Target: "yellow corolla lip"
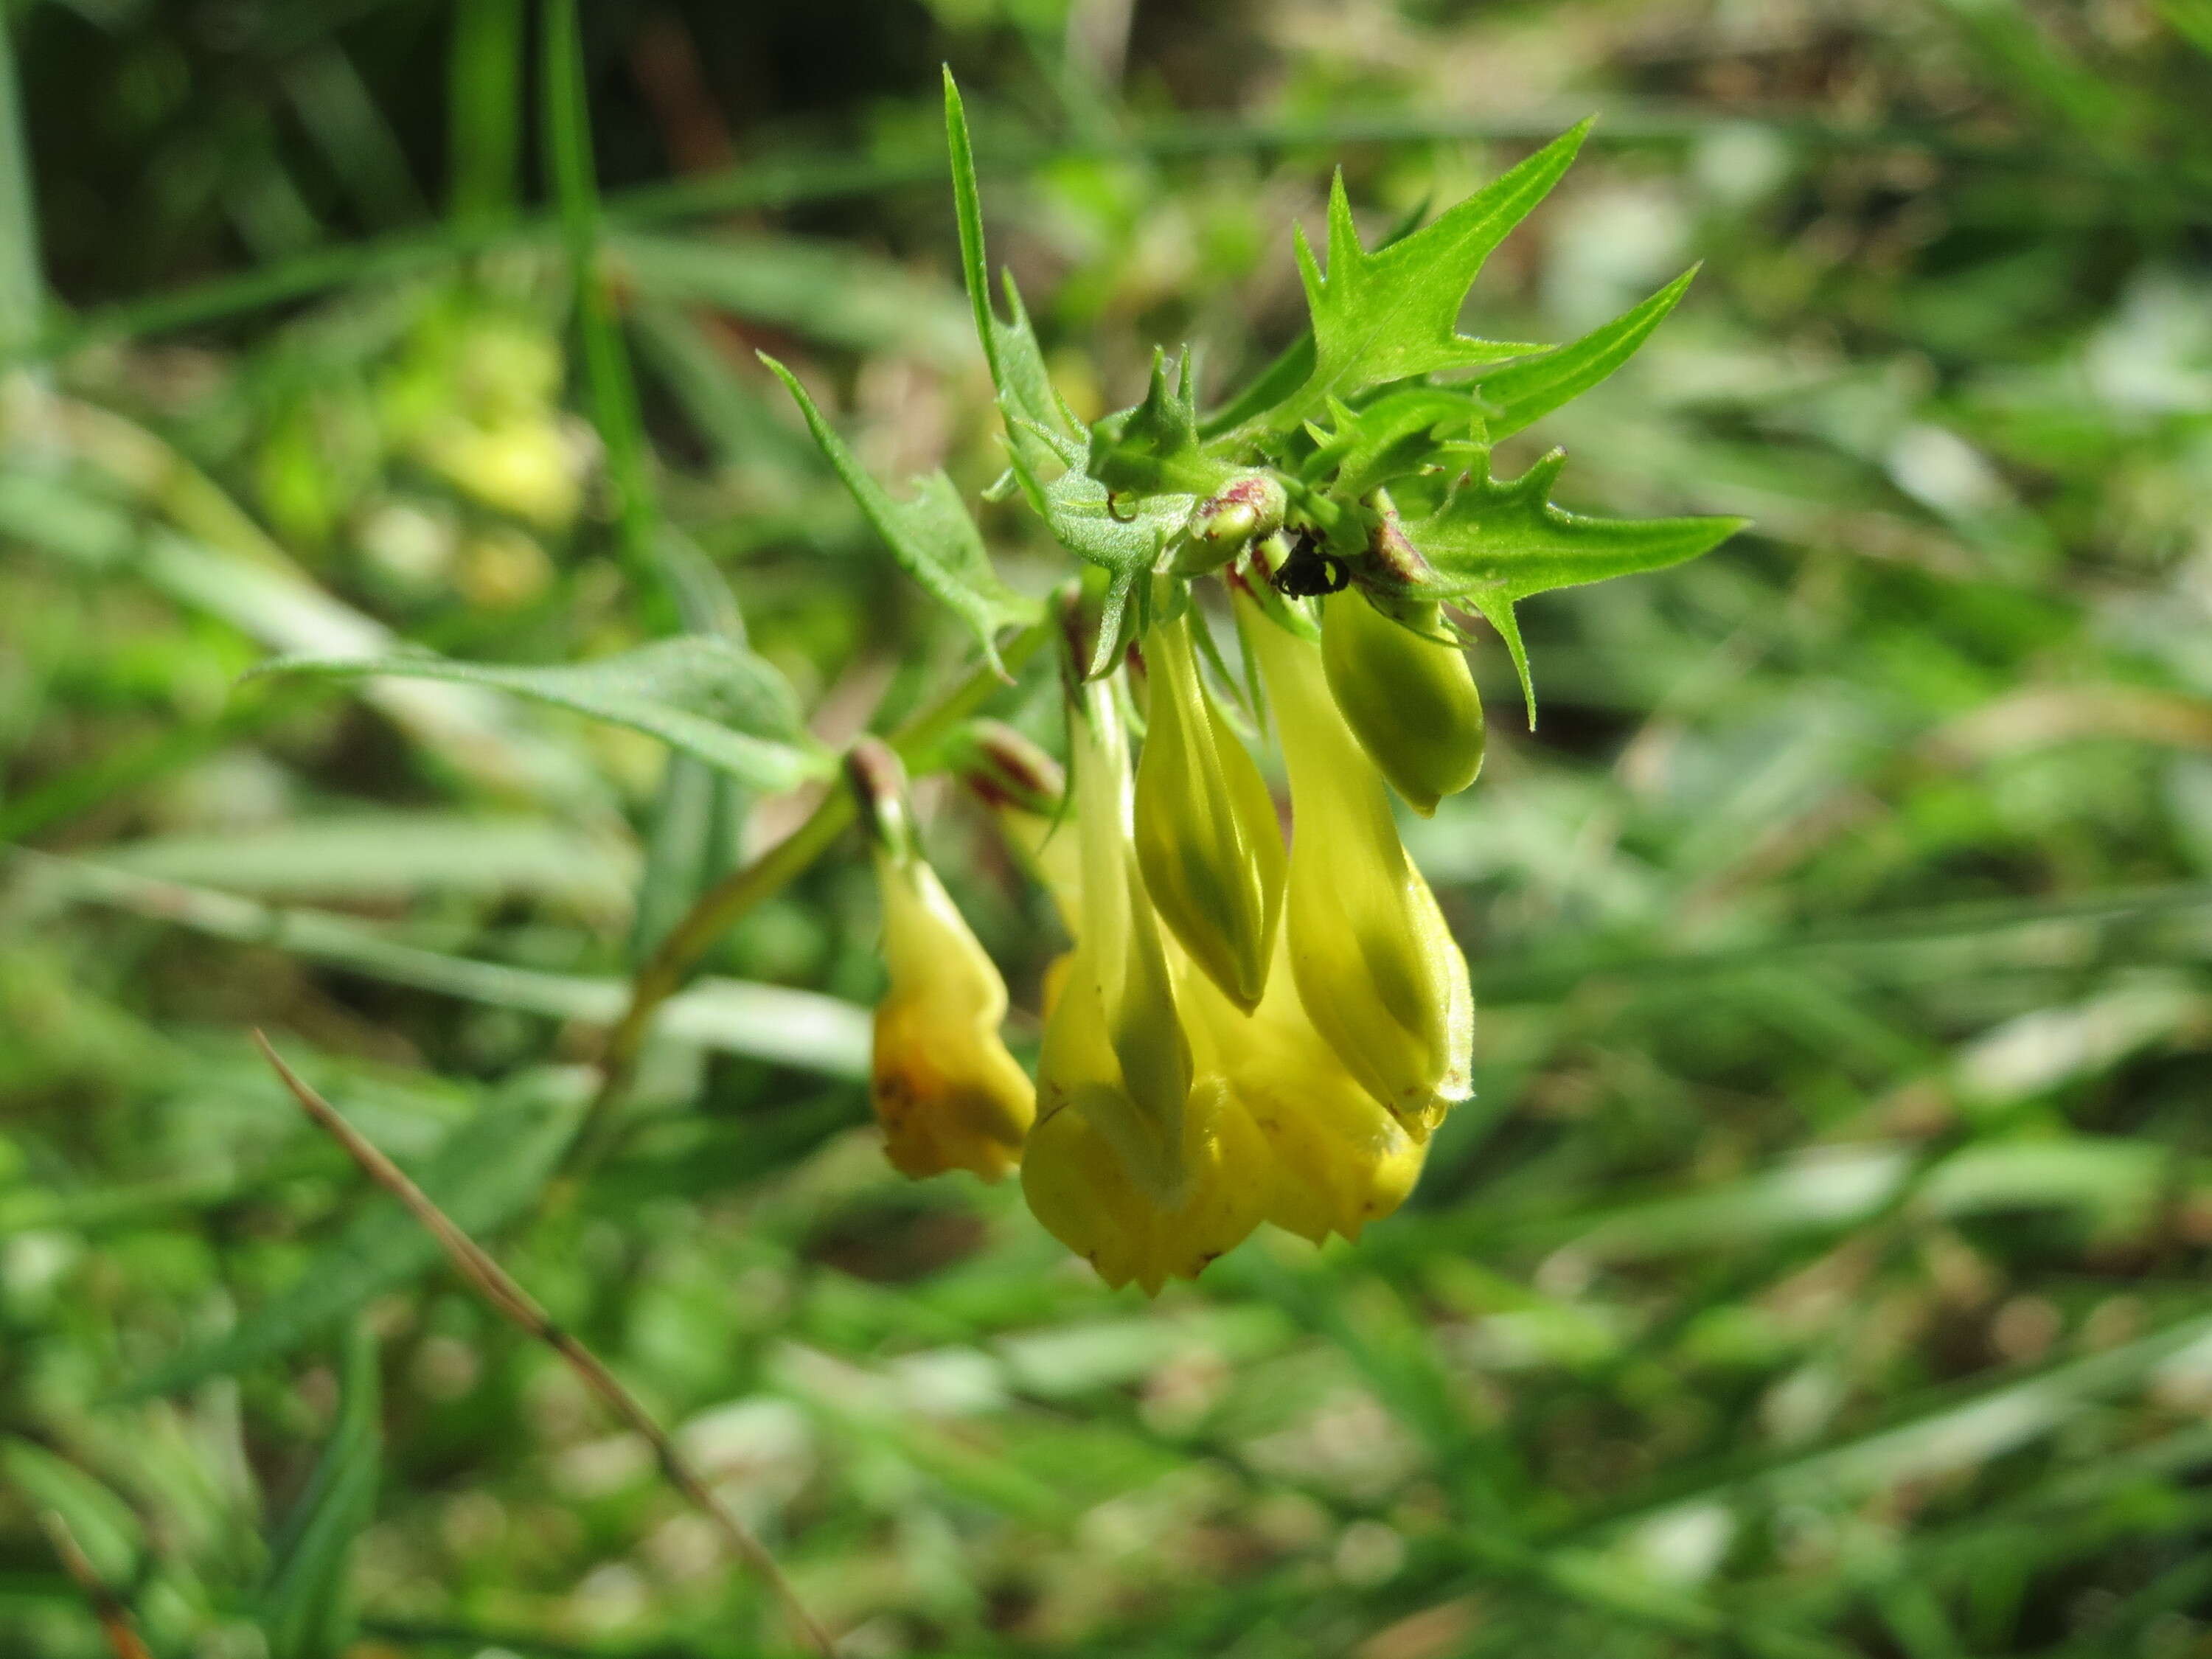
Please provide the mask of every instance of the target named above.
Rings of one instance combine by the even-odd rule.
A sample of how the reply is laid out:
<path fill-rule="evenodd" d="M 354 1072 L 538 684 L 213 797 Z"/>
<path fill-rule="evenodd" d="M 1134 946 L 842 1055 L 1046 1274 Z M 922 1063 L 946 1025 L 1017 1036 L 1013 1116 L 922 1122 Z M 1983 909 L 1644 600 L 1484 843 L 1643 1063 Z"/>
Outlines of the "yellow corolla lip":
<path fill-rule="evenodd" d="M 891 982 L 874 1016 L 870 1099 L 884 1133 L 887 1156 L 896 1169 L 917 1179 L 961 1168 L 994 1182 L 1016 1166 L 1035 1113 L 1035 1090 L 999 1036 L 1007 1002 L 1004 981 L 927 862 L 878 848 L 874 857 L 884 908 L 884 948 Z"/>
<path fill-rule="evenodd" d="M 1280 944 L 1266 995 L 1249 1017 L 1236 1010 L 1203 976 L 1188 969 L 1178 976 L 1200 1074 L 1218 1076 L 1256 1128 L 1272 1168 L 1264 1218 L 1318 1245 L 1334 1232 L 1356 1242 L 1367 1224 L 1394 1212 L 1418 1182 L 1426 1147 L 1378 1103 L 1334 1052 L 1307 1015 L 1299 998 L 1284 943 Z"/>
<path fill-rule="evenodd" d="M 1131 1174 L 1117 1147 L 1078 1105 L 1048 1109 L 1032 1133 L 1021 1174 L 1025 1198 L 1040 1223 L 1067 1248 L 1090 1262 L 1108 1285 L 1118 1288 L 1133 1281 L 1155 1296 L 1170 1278 L 1194 1279 L 1207 1265 L 1243 1241 L 1263 1218 L 1273 1188 L 1271 1160 L 1252 1121 L 1217 1077 L 1200 1079 L 1180 1115 L 1178 1158 L 1186 1179 L 1173 1201 L 1164 1200 Z"/>

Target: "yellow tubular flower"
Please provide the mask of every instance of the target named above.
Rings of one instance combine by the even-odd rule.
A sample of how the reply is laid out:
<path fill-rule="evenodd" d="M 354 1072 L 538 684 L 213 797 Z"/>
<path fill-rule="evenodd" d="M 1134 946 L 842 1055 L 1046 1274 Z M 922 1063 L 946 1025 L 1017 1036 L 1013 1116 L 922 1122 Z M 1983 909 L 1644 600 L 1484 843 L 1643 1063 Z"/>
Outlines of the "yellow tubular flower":
<path fill-rule="evenodd" d="M 1218 1074 L 1264 1139 L 1273 1167 L 1266 1219 L 1318 1245 L 1333 1231 L 1356 1242 L 1366 1224 L 1393 1213 L 1417 1182 L 1427 1150 L 1370 1096 L 1322 1036 L 1298 1000 L 1285 937 L 1279 939 L 1266 994 L 1251 1017 L 1243 1017 L 1204 976 L 1190 970 L 1177 981 L 1201 1075 Z"/>
<path fill-rule="evenodd" d="M 1304 1009 L 1347 1069 L 1416 1139 L 1424 1139 L 1449 1104 L 1471 1092 L 1472 1002 L 1464 957 L 1450 938 L 1433 896 L 1400 843 L 1382 775 L 1358 744 L 1329 693 L 1319 647 L 1269 621 L 1249 597 L 1237 596 L 1247 648 L 1255 652 L 1279 730 L 1290 776 L 1293 815 L 1285 921 L 1291 965 Z"/>
<path fill-rule="evenodd" d="M 1248 1012 L 1257 1006 L 1265 988 L 1279 917 L 1285 860 L 1280 832 L 1266 782 L 1200 680 L 1188 615 L 1156 623 L 1144 641 L 1151 684 L 1147 733 L 1135 775 L 1134 835 L 1139 863 L 1152 903 L 1190 957 L 1231 1001 Z"/>
<path fill-rule="evenodd" d="M 1423 817 L 1431 816 L 1440 799 L 1468 787 L 1479 773 L 1485 753 L 1483 708 L 1463 653 L 1449 641 L 1439 605 L 1429 602 L 1407 614 L 1405 626 L 1378 611 L 1361 592 L 1349 589 L 1322 601 L 1322 653 L 1328 684 L 1338 708 L 1370 757 L 1407 804 Z"/>
<path fill-rule="evenodd" d="M 1116 1287 L 1133 1280 L 1155 1294 L 1169 1277 L 1193 1277 L 1257 1226 L 1270 1194 L 1268 1154 L 1251 1121 L 1216 1078 L 1196 1080 L 1175 999 L 1165 950 L 1138 872 L 1130 836 L 1127 744 L 1109 694 L 1087 688 L 1085 716 L 1075 721 L 1076 826 L 1081 857 L 1081 914 L 1075 921 L 1076 944 L 1048 1017 L 1038 1072 L 1039 1118 L 1023 1158 L 1024 1194 L 1039 1222 Z"/>
<path fill-rule="evenodd" d="M 1135 1181 L 1160 1202 L 1174 1206 L 1185 1196 L 1182 1113 L 1191 1085 L 1190 1053 L 1180 1024 L 1157 924 L 1141 883 L 1130 837 L 1130 787 L 1126 738 L 1111 691 L 1096 684 L 1085 689 L 1084 707 L 1072 725 L 1083 915 L 1066 985 L 1047 1024 L 1039 1064 L 1040 1090 L 1047 1114 L 1063 1103 L 1076 1106 L 1116 1148 Z"/>
<path fill-rule="evenodd" d="M 923 1178 L 960 1167 L 994 1183 L 1017 1164 L 1036 1109 L 1034 1089 L 999 1036 L 1008 1000 L 1003 979 L 964 921 L 932 867 L 914 851 L 898 793 L 896 762 L 878 744 L 855 750 L 853 771 L 874 837 L 873 860 L 883 911 L 883 947 L 890 982 L 874 1015 L 870 1094 L 892 1164 L 909 1177 Z"/>

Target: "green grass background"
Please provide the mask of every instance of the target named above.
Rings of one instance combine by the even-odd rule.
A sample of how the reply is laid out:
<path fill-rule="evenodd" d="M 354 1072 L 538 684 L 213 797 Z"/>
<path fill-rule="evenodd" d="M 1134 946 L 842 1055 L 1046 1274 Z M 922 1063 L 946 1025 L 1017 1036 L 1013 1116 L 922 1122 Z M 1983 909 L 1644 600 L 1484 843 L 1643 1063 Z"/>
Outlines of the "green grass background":
<path fill-rule="evenodd" d="M 560 18 L 513 0 L 17 0 L 0 81 L 0 1653 L 88 1659 L 108 1651 L 34 1518 L 60 1511 L 161 1659 L 730 1659 L 792 1650 L 766 1600 L 552 1358 L 500 1325 L 294 1109 L 245 1039 L 258 1024 L 669 1419 L 854 1655 L 1401 1659 L 2212 1655 L 2212 7 L 2203 0 L 1723 0 L 1459 5 L 1436 0 L 878 0 L 584 6 L 580 100 L 540 66 Z M 1524 606 L 1543 719 L 1528 732 L 1502 650 L 1477 651 L 1493 740 L 1482 782 L 1408 833 L 1474 963 L 1480 1096 L 1441 1132 L 1416 1198 L 1355 1249 L 1261 1237 L 1155 1304 L 1103 1291 L 1000 1189 L 896 1178 L 866 1127 L 864 1009 L 880 986 L 868 873 L 848 842 L 728 937 L 646 1061 L 616 1149 L 573 1202 L 541 1201 L 625 973 L 706 881 L 795 822 L 790 801 L 688 783 L 648 739 L 468 687 L 240 678 L 271 653 L 413 645 L 518 668 L 584 661 L 690 623 L 743 629 L 832 743 L 911 710 L 961 672 L 966 637 L 890 564 L 752 354 L 789 361 L 878 477 L 945 466 L 972 493 L 998 471 L 988 383 L 961 295 L 937 104 L 941 60 L 968 88 L 995 254 L 1018 272 L 1066 396 L 1093 415 L 1136 395 L 1152 346 L 1196 339 L 1216 398 L 1299 326 L 1289 224 L 1316 226 L 1334 164 L 1370 228 L 1456 198 L 1592 109 L 1603 116 L 1585 159 L 1481 278 L 1470 314 L 1493 337 L 1569 338 L 1704 258 L 1688 300 L 1617 380 L 1506 447 L 1511 468 L 1564 443 L 1569 504 L 1613 514 L 1744 513 L 1756 526 L 1697 563 Z M 925 790 L 927 845 L 1013 983 L 1017 1043 L 1032 1042 L 1048 915 L 964 802 Z M 1012 510 L 984 509 L 1004 570 L 1037 592 L 1059 559 Z M 1036 673 L 998 712 L 1051 729 Z"/>

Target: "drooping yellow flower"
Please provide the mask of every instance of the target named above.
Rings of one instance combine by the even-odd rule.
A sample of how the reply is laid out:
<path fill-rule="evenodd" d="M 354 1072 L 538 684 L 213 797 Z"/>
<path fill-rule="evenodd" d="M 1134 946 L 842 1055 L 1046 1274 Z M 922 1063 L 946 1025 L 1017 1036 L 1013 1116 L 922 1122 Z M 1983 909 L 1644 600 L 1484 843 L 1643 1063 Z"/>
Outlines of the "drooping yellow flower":
<path fill-rule="evenodd" d="M 921 1179 L 958 1167 L 994 1183 L 1017 1165 L 1036 1109 L 1034 1088 L 999 1036 L 1008 1000 L 1003 979 L 958 912 L 933 868 L 915 853 L 902 817 L 888 826 L 877 816 L 873 860 L 883 909 L 883 948 L 890 982 L 875 1012 L 871 1073 L 871 1101 L 884 1133 L 887 1157 L 902 1173 Z M 889 752 L 882 750 L 855 768 L 883 766 Z"/>
<path fill-rule="evenodd" d="M 1382 775 L 1357 740 L 1330 695 L 1319 647 L 1267 619 L 1248 595 L 1237 599 L 1246 647 L 1255 653 L 1284 746 L 1294 811 L 1284 917 L 1291 969 L 1305 1012 L 1348 1070 L 1417 1139 L 1425 1139 L 1449 1105 L 1470 1093 L 1473 1006 L 1465 960 L 1449 934 L 1431 890 L 1400 843 Z"/>
<path fill-rule="evenodd" d="M 1134 1281 L 1155 1294 L 1169 1277 L 1193 1277 L 1257 1226 L 1270 1195 L 1271 1165 L 1264 1142 L 1218 1077 L 1198 1078 L 1177 1006 L 1165 948 L 1138 870 L 1130 830 L 1131 802 L 1126 742 L 1110 692 L 1091 686 L 1074 727 L 1077 833 L 1080 854 L 1079 914 L 1072 919 L 1076 942 L 1048 1013 L 1038 1072 L 1039 1117 L 1023 1159 L 1024 1193 L 1038 1221 L 1115 1287 Z"/>
<path fill-rule="evenodd" d="M 1366 1224 L 1394 1212 L 1418 1182 L 1427 1149 L 1375 1100 L 1322 1037 L 1301 1004 L 1283 937 L 1263 1000 L 1252 1015 L 1243 1016 L 1202 975 L 1192 971 L 1177 981 L 1200 1076 L 1218 1076 L 1259 1133 L 1272 1167 L 1265 1219 L 1319 1245 L 1332 1231 L 1356 1242 Z"/>
<path fill-rule="evenodd" d="M 1158 914 L 1194 962 L 1229 999 L 1247 1012 L 1257 1006 L 1266 985 L 1279 918 L 1285 860 L 1280 830 L 1266 782 L 1200 678 L 1188 613 L 1155 623 L 1143 642 L 1151 690 L 1146 740 L 1137 767 L 1134 811 L 1135 843 L 1147 890 Z"/>
<path fill-rule="evenodd" d="M 1464 654 L 1448 636 L 1438 606 L 1433 603 L 1412 606 L 1403 623 L 1384 615 L 1358 590 L 1346 590 L 1322 601 L 1322 658 L 1336 705 L 1370 757 L 1410 807 L 1425 817 L 1432 815 L 1440 799 L 1468 787 L 1480 770 L 1486 747 L 1483 708 Z"/>
<path fill-rule="evenodd" d="M 1111 691 L 1093 684 L 1073 723 L 1077 826 L 1081 878 L 1081 918 L 1065 988 L 1046 1024 L 1039 1064 L 1039 1091 L 1047 1114 L 1064 1104 L 1076 1106 L 1118 1151 L 1133 1179 L 1164 1204 L 1178 1202 L 1183 1194 L 1182 1111 L 1191 1084 L 1189 1047 L 1181 1026 L 1156 920 L 1140 879 L 1130 834 L 1130 783 L 1126 738 Z"/>

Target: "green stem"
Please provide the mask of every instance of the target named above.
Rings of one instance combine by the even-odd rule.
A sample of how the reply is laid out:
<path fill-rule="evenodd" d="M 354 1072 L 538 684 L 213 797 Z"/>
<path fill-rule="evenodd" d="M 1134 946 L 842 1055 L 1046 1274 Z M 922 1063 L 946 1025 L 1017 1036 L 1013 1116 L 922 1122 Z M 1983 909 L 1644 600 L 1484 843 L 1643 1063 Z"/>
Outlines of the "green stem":
<path fill-rule="evenodd" d="M 11 34 L 5 9 L 0 9 L 0 368 L 38 340 L 43 288 L 39 261 L 38 226 Z"/>

